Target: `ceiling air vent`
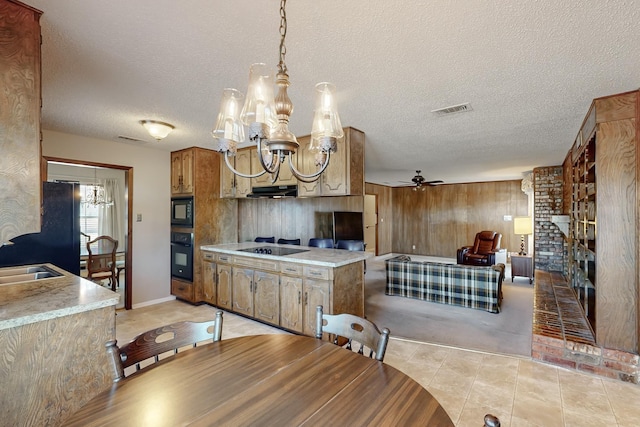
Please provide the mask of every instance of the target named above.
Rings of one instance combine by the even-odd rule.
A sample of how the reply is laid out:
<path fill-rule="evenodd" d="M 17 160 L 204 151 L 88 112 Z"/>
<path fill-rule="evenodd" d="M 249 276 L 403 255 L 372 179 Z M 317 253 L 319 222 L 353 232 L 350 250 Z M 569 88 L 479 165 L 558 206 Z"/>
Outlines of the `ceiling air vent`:
<path fill-rule="evenodd" d="M 136 138 L 119 135 L 117 138 L 125 141 L 132 142 L 140 142 L 144 143 L 147 142 Z"/>
<path fill-rule="evenodd" d="M 430 111 L 434 114 L 439 116 L 443 116 L 458 113 L 472 111 L 472 106 L 468 103 L 460 104 Z"/>

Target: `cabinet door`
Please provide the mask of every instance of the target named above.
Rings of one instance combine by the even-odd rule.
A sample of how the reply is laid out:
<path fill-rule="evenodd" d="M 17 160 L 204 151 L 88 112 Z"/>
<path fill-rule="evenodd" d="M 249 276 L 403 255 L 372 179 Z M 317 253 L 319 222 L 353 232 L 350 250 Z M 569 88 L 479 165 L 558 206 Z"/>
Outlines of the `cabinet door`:
<path fill-rule="evenodd" d="M 262 166 L 258 157 L 257 150 L 256 148 L 252 148 L 250 151 L 251 174 L 255 174 L 264 170 Z M 276 185 L 272 181 L 272 175 L 270 174 L 266 173 L 258 177 L 251 179 L 251 186 L 259 187 L 263 186 L 267 186 Z"/>
<path fill-rule="evenodd" d="M 305 136 L 297 139 L 300 144 L 298 152 L 298 168 L 302 174 L 310 174 L 317 170 L 315 163 L 315 154 L 309 150 L 310 136 Z M 308 197 L 311 196 L 320 196 L 320 183 L 322 177 L 317 180 L 309 183 L 301 182 L 298 183 L 298 196 Z"/>
<path fill-rule="evenodd" d="M 181 187 L 182 165 L 182 152 L 173 152 L 171 155 L 171 194 L 177 194 L 181 193 Z"/>
<path fill-rule="evenodd" d="M 194 158 L 194 154 L 193 150 L 187 150 L 182 153 L 182 193 L 192 193 L 194 189 Z"/>
<path fill-rule="evenodd" d="M 231 304 L 232 296 L 232 287 L 231 272 L 232 270 L 230 265 L 218 264 L 217 267 L 217 306 L 221 308 L 232 310 L 232 302 Z"/>
<path fill-rule="evenodd" d="M 276 325 L 279 325 L 280 304 L 279 281 L 279 275 L 260 271 L 255 271 L 253 280 L 254 300 L 254 318 Z"/>
<path fill-rule="evenodd" d="M 226 164 L 224 152 L 220 156 L 220 172 L 221 170 L 220 178 L 221 182 L 220 187 L 221 187 L 221 191 L 220 198 L 235 198 L 235 176 Z M 229 157 L 229 161 L 233 167 L 235 163 L 235 157 Z"/>
<path fill-rule="evenodd" d="M 344 137 L 344 142 L 338 144 L 337 152 L 331 153 L 329 165 L 323 173 L 320 182 L 321 188 L 320 193 L 324 196 L 328 196 L 349 195 L 348 183 L 349 183 L 348 175 L 349 153 L 348 138 Z"/>
<path fill-rule="evenodd" d="M 303 333 L 306 335 L 315 336 L 316 314 L 316 308 L 318 305 L 322 305 L 325 313 L 332 314 L 332 309 L 330 305 L 330 282 L 322 280 L 304 279 L 303 289 L 304 295 L 304 303 L 303 312 L 304 324 Z"/>
<path fill-rule="evenodd" d="M 290 330 L 303 333 L 303 316 L 302 293 L 302 278 L 297 277 L 281 276 L 280 281 L 280 297 L 281 301 L 280 314 L 280 325 Z"/>
<path fill-rule="evenodd" d="M 203 277 L 202 281 L 203 285 L 203 292 L 202 299 L 207 302 L 212 304 L 216 304 L 217 300 L 217 295 L 216 277 L 217 273 L 216 264 L 212 262 L 203 261 Z"/>
<path fill-rule="evenodd" d="M 232 310 L 252 317 L 254 313 L 253 302 L 253 270 L 233 267 L 232 270 L 232 287 L 233 291 L 232 296 Z"/>
<path fill-rule="evenodd" d="M 235 166 L 236 170 L 242 173 L 248 174 L 251 170 L 251 150 L 245 150 L 239 150 L 235 157 Z M 238 176 L 235 177 L 236 183 L 236 191 L 235 198 L 244 198 L 250 193 L 251 189 L 251 181 L 249 178 L 245 178 Z"/>

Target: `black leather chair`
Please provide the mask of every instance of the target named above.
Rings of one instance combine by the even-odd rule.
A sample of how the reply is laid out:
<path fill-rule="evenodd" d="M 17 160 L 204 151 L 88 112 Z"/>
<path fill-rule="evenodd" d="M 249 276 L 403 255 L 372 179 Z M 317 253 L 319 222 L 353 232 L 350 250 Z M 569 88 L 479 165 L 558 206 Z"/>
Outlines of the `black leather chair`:
<path fill-rule="evenodd" d="M 500 250 L 501 234 L 495 231 L 482 231 L 476 234 L 474 244 L 473 246 L 465 246 L 457 250 L 457 263 L 460 264 L 486 266 L 495 265 L 495 254 Z"/>
<path fill-rule="evenodd" d="M 256 237 L 254 241 L 256 242 L 271 243 L 275 243 L 275 237 L 273 236 L 271 237 Z"/>
<path fill-rule="evenodd" d="M 334 244 L 333 239 L 329 238 L 311 238 L 308 243 L 308 246 L 312 247 L 321 248 L 334 248 Z"/>
<path fill-rule="evenodd" d="M 361 240 L 338 240 L 336 243 L 336 249 L 343 249 L 351 251 L 364 251 L 365 249 L 364 242 Z M 366 275 L 366 261 L 364 261 L 364 272 Z"/>
<path fill-rule="evenodd" d="M 361 240 L 338 240 L 336 244 L 336 248 L 339 249 L 345 249 L 351 251 L 363 251 L 365 250 L 364 246 L 364 242 Z"/>
<path fill-rule="evenodd" d="M 301 245 L 301 239 L 289 239 L 279 238 L 277 242 L 279 244 Z"/>

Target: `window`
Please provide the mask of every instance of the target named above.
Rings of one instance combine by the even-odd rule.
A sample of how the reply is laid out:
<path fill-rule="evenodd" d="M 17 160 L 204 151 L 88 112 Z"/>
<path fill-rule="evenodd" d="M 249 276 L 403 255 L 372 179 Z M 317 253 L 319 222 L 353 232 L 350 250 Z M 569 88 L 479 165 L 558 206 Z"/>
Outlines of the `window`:
<path fill-rule="evenodd" d="M 80 208 L 80 231 L 85 235 L 83 240 L 81 238 L 81 253 L 86 254 L 86 242 L 95 239 L 99 234 L 99 222 L 98 218 L 99 214 L 99 205 L 88 203 L 86 201 L 93 191 L 93 185 L 80 184 L 81 201 Z"/>

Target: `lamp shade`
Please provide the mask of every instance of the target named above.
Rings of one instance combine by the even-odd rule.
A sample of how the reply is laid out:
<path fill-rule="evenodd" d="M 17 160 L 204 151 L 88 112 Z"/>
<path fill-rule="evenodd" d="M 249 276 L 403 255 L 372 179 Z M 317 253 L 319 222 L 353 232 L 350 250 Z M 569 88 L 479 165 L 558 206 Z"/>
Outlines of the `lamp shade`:
<path fill-rule="evenodd" d="M 241 110 L 244 100 L 244 95 L 236 89 L 228 88 L 223 90 L 223 95 L 221 100 L 220 109 L 217 120 L 211 133 L 214 138 L 218 140 L 219 148 L 220 151 L 232 151 L 234 155 L 237 144 L 244 141 L 244 130 L 242 121 L 240 119 Z"/>
<path fill-rule="evenodd" d="M 514 217 L 514 234 L 523 235 L 529 235 L 533 233 L 532 222 L 532 217 Z"/>
<path fill-rule="evenodd" d="M 322 145 L 327 138 L 331 138 L 337 141 L 341 141 L 344 135 L 334 96 L 335 87 L 332 83 L 323 82 L 316 85 L 316 102 L 311 136 L 310 151 L 328 151 L 330 147 L 336 152 L 335 141 L 331 147 Z"/>
<path fill-rule="evenodd" d="M 145 128 L 151 136 L 157 140 L 160 140 L 166 137 L 175 127 L 171 124 L 159 121 L 149 120 L 141 120 L 140 122 Z"/>
<path fill-rule="evenodd" d="M 275 104 L 273 92 L 273 79 L 272 74 L 264 63 L 251 64 L 250 71 L 250 77 L 247 95 L 245 101 L 240 117 L 244 124 L 248 126 L 255 122 L 267 124 L 271 128 L 275 127 L 277 120 L 275 112 Z"/>

